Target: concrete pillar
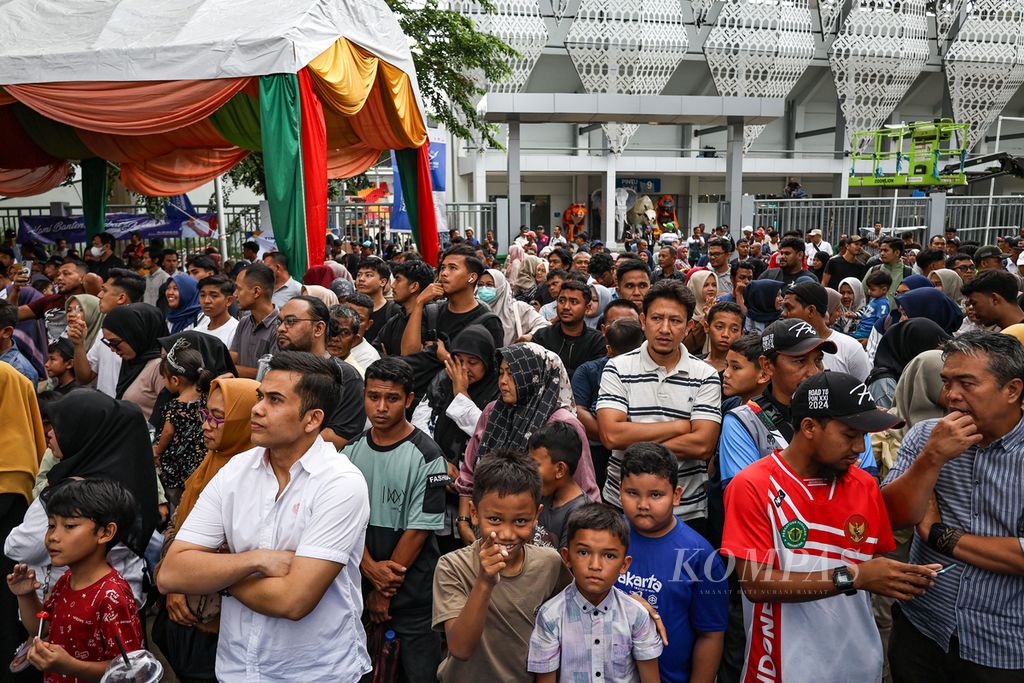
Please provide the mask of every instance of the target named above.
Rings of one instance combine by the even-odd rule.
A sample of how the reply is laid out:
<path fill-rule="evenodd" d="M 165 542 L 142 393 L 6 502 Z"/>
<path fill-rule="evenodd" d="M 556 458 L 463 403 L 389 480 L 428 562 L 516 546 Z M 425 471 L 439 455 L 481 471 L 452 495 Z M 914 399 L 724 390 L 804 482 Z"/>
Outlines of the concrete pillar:
<path fill-rule="evenodd" d="M 929 194 L 928 215 L 928 237 L 937 235 L 942 236 L 944 233 L 945 225 L 946 193 L 941 192 L 933 192 Z"/>
<path fill-rule="evenodd" d="M 841 173 L 833 177 L 833 189 L 832 194 L 834 198 L 849 198 L 849 169 L 853 161 L 844 155 L 848 149 L 846 137 L 846 122 L 841 108 L 837 102 L 836 111 L 834 142 L 835 158 L 844 160 Z"/>
<path fill-rule="evenodd" d="M 517 235 L 522 221 L 521 210 L 520 140 L 520 121 L 509 121 L 508 126 L 507 154 L 508 198 L 509 228 L 512 234 Z"/>
<path fill-rule="evenodd" d="M 473 185 L 473 202 L 478 203 L 483 203 L 487 202 L 486 184 L 486 152 L 482 149 L 474 152 L 474 161 L 472 185 Z"/>
<path fill-rule="evenodd" d="M 606 172 L 603 193 L 605 209 L 602 219 L 602 233 L 600 238 L 606 245 L 616 241 L 615 226 L 615 192 L 616 168 L 617 154 L 607 153 L 606 158 Z"/>
<path fill-rule="evenodd" d="M 726 158 L 725 189 L 725 195 L 728 206 L 727 220 L 729 225 L 731 235 L 738 236 L 742 228 L 742 194 L 743 146 L 744 140 L 742 119 L 734 119 L 730 118 L 728 124 Z"/>

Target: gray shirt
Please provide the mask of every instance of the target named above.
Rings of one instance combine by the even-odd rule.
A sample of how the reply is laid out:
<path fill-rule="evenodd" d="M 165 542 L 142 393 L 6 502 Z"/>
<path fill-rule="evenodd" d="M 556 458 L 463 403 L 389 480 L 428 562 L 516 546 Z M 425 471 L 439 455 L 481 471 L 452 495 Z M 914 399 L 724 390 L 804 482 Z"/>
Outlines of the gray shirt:
<path fill-rule="evenodd" d="M 144 302 L 151 305 L 157 305 L 160 289 L 163 283 L 170 277 L 164 269 L 158 268 L 152 273 L 146 276 L 146 286 L 144 296 Z"/>
<path fill-rule="evenodd" d="M 585 494 L 581 492 L 577 497 L 558 507 L 554 506 L 552 497 L 546 497 L 542 499 L 543 508 L 538 518 L 538 526 L 536 535 L 541 536 L 557 550 L 567 546 L 568 541 L 567 534 L 567 520 L 570 513 L 578 507 L 588 502 Z"/>
<path fill-rule="evenodd" d="M 291 299 L 301 295 L 301 291 L 302 285 L 291 277 L 285 284 L 275 290 L 272 296 L 272 301 L 276 308 L 280 310 Z"/>
<path fill-rule="evenodd" d="M 253 320 L 251 312 L 247 312 L 240 318 L 230 350 L 238 354 L 237 364 L 242 366 L 256 368 L 260 357 L 268 353 L 272 353 L 278 350 L 276 333 L 279 321 L 279 309 L 275 306 L 271 312 L 262 320 L 258 324 Z"/>

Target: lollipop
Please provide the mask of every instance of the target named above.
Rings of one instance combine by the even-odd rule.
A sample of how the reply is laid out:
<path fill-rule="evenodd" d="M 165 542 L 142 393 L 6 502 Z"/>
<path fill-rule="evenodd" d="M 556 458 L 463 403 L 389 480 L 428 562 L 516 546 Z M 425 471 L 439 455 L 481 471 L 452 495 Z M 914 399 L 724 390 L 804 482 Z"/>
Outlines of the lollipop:
<path fill-rule="evenodd" d="M 41 638 L 42 631 L 45 620 L 51 616 L 47 611 L 41 610 L 35 615 L 39 621 L 38 631 L 37 634 L 37 638 Z"/>

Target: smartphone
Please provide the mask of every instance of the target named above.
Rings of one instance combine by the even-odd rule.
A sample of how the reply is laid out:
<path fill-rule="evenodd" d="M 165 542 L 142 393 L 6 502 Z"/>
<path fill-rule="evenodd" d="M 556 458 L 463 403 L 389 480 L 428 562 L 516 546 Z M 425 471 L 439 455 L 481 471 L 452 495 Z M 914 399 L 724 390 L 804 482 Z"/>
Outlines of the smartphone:
<path fill-rule="evenodd" d="M 953 569 L 959 567 L 959 564 L 953 563 L 945 566 L 941 569 L 936 572 L 937 575 L 941 575 L 948 572 Z"/>
<path fill-rule="evenodd" d="M 31 278 L 33 262 L 32 260 L 26 260 L 21 262 L 21 274 L 27 278 Z"/>

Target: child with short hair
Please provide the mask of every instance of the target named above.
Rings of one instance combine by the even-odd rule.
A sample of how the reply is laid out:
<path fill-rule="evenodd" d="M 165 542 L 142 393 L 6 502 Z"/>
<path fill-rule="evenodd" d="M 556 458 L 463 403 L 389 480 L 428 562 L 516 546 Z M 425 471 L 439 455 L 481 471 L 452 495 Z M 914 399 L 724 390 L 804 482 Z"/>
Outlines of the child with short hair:
<path fill-rule="evenodd" d="M 652 618 L 646 608 L 615 586 L 617 579 L 627 571 L 632 559 L 627 553 L 629 546 L 629 526 L 618 511 L 604 503 L 586 503 L 572 512 L 567 521 L 568 545 L 560 550 L 563 561 L 574 577 L 574 582 L 540 608 L 530 643 L 528 670 L 537 674 L 537 683 L 554 683 L 559 675 L 564 682 L 576 680 L 653 683 L 659 682 L 658 657 L 663 653 L 663 646 Z"/>
<path fill-rule="evenodd" d="M 877 322 L 889 315 L 890 307 L 888 296 L 888 291 L 892 284 L 892 278 L 888 273 L 880 269 L 869 274 L 864 280 L 867 290 L 869 301 L 860 314 L 860 321 L 858 326 L 851 336 L 856 339 L 861 340 L 861 344 L 866 344 L 872 329 Z"/>
<path fill-rule="evenodd" d="M 473 524 L 479 527 L 481 538 L 469 546 L 441 556 L 433 578 L 433 627 L 446 632 L 449 654 L 437 671 L 440 682 L 491 681 L 506 683 L 532 683 L 534 678 L 525 668 L 535 614 L 542 604 L 569 583 L 556 550 L 531 545 L 541 494 L 541 479 L 536 463 L 524 453 L 499 450 L 482 456 L 476 465 L 470 510 Z"/>
<path fill-rule="evenodd" d="M 161 362 L 160 368 L 167 389 L 173 397 L 166 405 L 160 437 L 153 447 L 154 462 L 158 466 L 161 481 L 169 501 L 176 506 L 181 496 L 185 482 L 202 462 L 207 453 L 202 431 L 205 420 L 202 415 L 206 407 L 204 391 L 200 390 L 204 383 L 208 387 L 213 374 L 203 368 L 203 355 L 197 350 L 192 348 L 186 339 L 179 338 Z"/>
<path fill-rule="evenodd" d="M 573 478 L 580 457 L 582 446 L 579 436 L 571 425 L 563 422 L 553 422 L 545 425 L 532 434 L 528 442 L 529 454 L 537 464 L 542 482 L 542 505 L 535 534 L 535 541 L 539 539 L 545 544 L 558 550 L 566 546 L 566 520 L 574 510 L 587 502 L 586 496 Z"/>
<path fill-rule="evenodd" d="M 705 362 L 711 365 L 720 373 L 724 372 L 727 362 L 726 356 L 732 343 L 742 335 L 745 321 L 745 317 L 741 308 L 734 302 L 718 302 L 711 307 L 701 324 L 703 325 L 707 341 L 708 352 L 704 358 Z"/>
<path fill-rule="evenodd" d="M 52 380 L 51 389 L 63 395 L 78 387 L 73 363 L 74 355 L 74 345 L 66 338 L 61 338 L 49 345 L 47 358 L 45 365 L 47 376 Z"/>
<path fill-rule="evenodd" d="M 68 571 L 59 578 L 44 605 L 35 592 L 40 586 L 33 570 L 19 563 L 7 577 L 8 588 L 17 596 L 22 622 L 30 634 L 40 632 L 40 611 L 45 610 L 49 625 L 47 640 L 35 638 L 27 654 L 29 663 L 44 673 L 46 682 L 96 681 L 102 677 L 109 662 L 120 655 L 119 642 L 127 652 L 144 648 L 142 628 L 132 591 L 122 576 L 107 563 L 107 552 L 133 527 L 135 502 L 131 494 L 117 482 L 92 479 L 70 479 L 45 492 L 44 499 L 50 526 L 46 536 L 46 545 L 54 566 L 68 566 Z"/>
<path fill-rule="evenodd" d="M 683 489 L 678 483 L 677 459 L 665 446 L 651 442 L 639 442 L 625 449 L 621 469 L 620 499 L 630 526 L 629 546 L 633 551 L 633 560 L 627 572 L 619 576 L 617 585 L 625 591 L 639 594 L 662 615 L 668 643 L 659 660 L 660 679 L 667 683 L 701 682 L 710 683 L 716 679 L 727 624 L 728 592 L 725 569 L 712 545 L 673 514 L 673 507 L 678 504 Z"/>
<path fill-rule="evenodd" d="M 194 330 L 219 338 L 229 348 L 231 347 L 238 324 L 238 320 L 230 314 L 230 309 L 235 301 L 236 283 L 226 276 L 218 274 L 203 278 L 198 283 L 200 307 L 203 313 Z"/>
<path fill-rule="evenodd" d="M 723 375 L 723 396 L 722 409 L 723 415 L 730 410 L 761 394 L 770 382 L 772 376 L 759 364 L 762 353 L 761 335 L 753 333 L 743 336 L 733 341 L 726 356 L 726 365 Z"/>

